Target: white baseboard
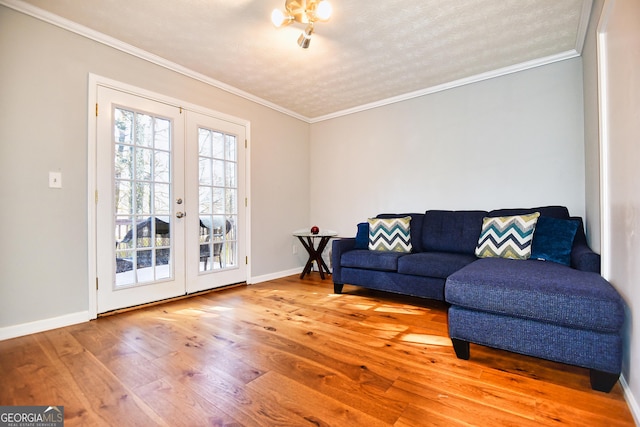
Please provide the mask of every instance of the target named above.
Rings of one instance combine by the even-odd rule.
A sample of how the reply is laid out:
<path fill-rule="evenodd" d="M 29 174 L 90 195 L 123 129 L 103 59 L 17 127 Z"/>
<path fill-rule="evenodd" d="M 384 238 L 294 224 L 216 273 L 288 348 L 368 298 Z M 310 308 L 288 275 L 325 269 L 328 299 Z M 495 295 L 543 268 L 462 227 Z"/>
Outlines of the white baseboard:
<path fill-rule="evenodd" d="M 640 407 L 628 384 L 624 375 L 621 375 L 619 380 L 622 387 L 625 399 L 632 415 L 634 419 L 635 424 L 640 427 Z"/>
<path fill-rule="evenodd" d="M 81 312 L 73 313 L 57 317 L 40 320 L 7 327 L 0 328 L 0 341 L 27 335 L 59 328 L 89 321 L 90 319 L 88 311 L 83 311 Z"/>
<path fill-rule="evenodd" d="M 293 275 L 299 275 L 302 271 L 304 267 L 298 267 L 293 269 L 264 275 L 251 277 L 249 284 L 255 284 L 272 280 L 274 280 Z"/>
<path fill-rule="evenodd" d="M 61 316 L 5 327 L 0 327 L 0 341 L 63 327 L 85 322 L 91 320 L 88 310 Z M 294 275 L 299 275 L 303 269 L 301 266 L 293 269 L 250 278 L 249 284 L 255 284 Z"/>

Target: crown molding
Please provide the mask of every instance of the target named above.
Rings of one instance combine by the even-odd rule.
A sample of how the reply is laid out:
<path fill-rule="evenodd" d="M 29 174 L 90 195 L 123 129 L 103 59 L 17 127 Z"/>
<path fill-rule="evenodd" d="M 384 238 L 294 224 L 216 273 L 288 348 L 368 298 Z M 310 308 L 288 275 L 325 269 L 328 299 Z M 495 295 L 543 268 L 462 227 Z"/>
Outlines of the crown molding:
<path fill-rule="evenodd" d="M 581 55 L 574 49 L 558 54 L 521 63 L 464 78 L 404 94 L 340 111 L 326 115 L 310 119 L 310 123 L 315 123 L 376 108 L 387 105 L 412 99 L 427 95 L 494 78 L 523 71 L 580 56 Z"/>
<path fill-rule="evenodd" d="M 105 45 L 154 64 L 191 78 L 277 111 L 303 121 L 309 122 L 309 118 L 290 110 L 212 78 L 144 50 L 136 47 L 112 37 L 79 24 L 44 10 L 20 0 L 0 0 L 0 4 L 17 11 Z"/>
<path fill-rule="evenodd" d="M 43 21 L 157 65 L 269 108 L 310 124 L 316 123 L 392 104 L 482 81 L 577 57 L 581 55 L 586 36 L 593 0 L 583 0 L 583 4 L 576 42 L 576 48 L 562 53 L 517 64 L 419 90 L 369 103 L 317 117 L 309 117 L 305 116 L 266 100 L 180 65 L 102 33 L 96 31 L 19 0 L 0 0 L 0 4 Z"/>
<path fill-rule="evenodd" d="M 582 11 L 579 23 L 576 40 L 576 50 L 581 56 L 585 42 L 587 34 L 590 19 L 593 6 L 593 0 L 583 0 Z"/>

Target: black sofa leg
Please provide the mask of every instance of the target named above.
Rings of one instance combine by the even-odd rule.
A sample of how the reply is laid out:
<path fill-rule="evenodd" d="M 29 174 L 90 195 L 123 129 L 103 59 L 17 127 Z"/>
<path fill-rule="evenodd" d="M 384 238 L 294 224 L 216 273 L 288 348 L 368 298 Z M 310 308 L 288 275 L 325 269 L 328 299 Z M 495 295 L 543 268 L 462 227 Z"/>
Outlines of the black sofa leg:
<path fill-rule="evenodd" d="M 334 293 L 337 294 L 341 294 L 343 289 L 343 284 L 340 284 L 334 283 Z"/>
<path fill-rule="evenodd" d="M 615 374 L 591 369 L 590 372 L 590 380 L 592 389 L 598 391 L 609 393 L 619 379 L 619 374 Z"/>
<path fill-rule="evenodd" d="M 470 357 L 469 342 L 453 338 L 452 337 L 452 342 L 457 358 L 465 360 L 469 360 Z"/>

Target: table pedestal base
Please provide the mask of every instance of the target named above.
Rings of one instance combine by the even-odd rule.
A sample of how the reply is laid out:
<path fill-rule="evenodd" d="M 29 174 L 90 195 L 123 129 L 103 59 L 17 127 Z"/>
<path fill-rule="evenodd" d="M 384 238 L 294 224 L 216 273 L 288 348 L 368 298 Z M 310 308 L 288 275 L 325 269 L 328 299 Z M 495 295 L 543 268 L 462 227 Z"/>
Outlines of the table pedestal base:
<path fill-rule="evenodd" d="M 297 236 L 309 255 L 309 258 L 300 276 L 300 279 L 304 278 L 305 274 L 310 274 L 314 260 L 317 263 L 319 272 L 322 280 L 325 279 L 324 273 L 331 274 L 328 267 L 322 258 L 322 254 L 332 236 L 320 236 L 316 237 L 304 236 Z M 319 238 L 318 246 L 314 247 L 313 238 Z"/>

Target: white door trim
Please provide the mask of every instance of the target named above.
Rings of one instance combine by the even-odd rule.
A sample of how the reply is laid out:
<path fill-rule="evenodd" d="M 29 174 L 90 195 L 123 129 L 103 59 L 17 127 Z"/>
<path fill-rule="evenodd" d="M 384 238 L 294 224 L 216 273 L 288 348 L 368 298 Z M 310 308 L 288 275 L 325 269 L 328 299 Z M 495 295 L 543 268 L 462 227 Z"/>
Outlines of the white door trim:
<path fill-rule="evenodd" d="M 596 31 L 596 46 L 598 77 L 599 127 L 600 153 L 600 210 L 601 222 L 600 226 L 601 246 L 601 274 L 606 279 L 611 279 L 611 264 L 610 260 L 611 246 L 611 215 L 609 209 L 611 205 L 609 189 L 610 166 L 609 155 L 610 146 L 609 131 L 609 90 L 607 38 L 607 30 L 611 13 L 616 0 L 605 0 Z"/>
<path fill-rule="evenodd" d="M 118 81 L 90 73 L 88 77 L 88 99 L 87 170 L 87 182 L 88 254 L 88 275 L 87 280 L 89 303 L 89 319 L 97 319 L 97 293 L 96 289 L 97 273 L 97 210 L 96 206 L 97 186 L 97 117 L 96 110 L 98 86 L 106 87 L 149 99 L 158 102 L 172 105 L 187 110 L 215 117 L 219 119 L 246 127 L 247 147 L 245 151 L 245 163 L 246 207 L 245 242 L 246 254 L 248 261 L 246 267 L 246 278 L 248 283 L 251 276 L 251 243 L 250 174 L 250 138 L 251 138 L 249 121 L 180 100 Z"/>

